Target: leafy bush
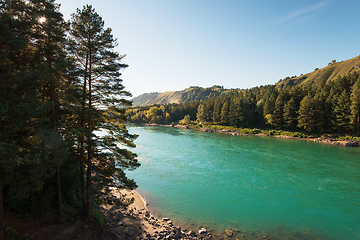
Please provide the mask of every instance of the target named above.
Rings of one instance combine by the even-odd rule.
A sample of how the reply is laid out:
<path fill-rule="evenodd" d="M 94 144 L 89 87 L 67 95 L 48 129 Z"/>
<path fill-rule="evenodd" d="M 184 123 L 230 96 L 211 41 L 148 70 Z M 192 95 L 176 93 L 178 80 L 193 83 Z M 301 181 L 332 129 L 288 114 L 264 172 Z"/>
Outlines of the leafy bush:
<path fill-rule="evenodd" d="M 96 204 L 93 204 L 92 213 L 93 220 L 94 220 L 99 223 L 102 224 L 104 223 L 104 220 L 102 212 L 101 212 Z"/>
<path fill-rule="evenodd" d="M 248 134 L 256 134 L 260 133 L 260 130 L 255 128 L 253 129 L 244 128 L 244 129 L 239 130 L 243 133 Z"/>
<path fill-rule="evenodd" d="M 180 120 L 179 123 L 181 125 L 187 125 L 192 123 L 191 118 L 190 120 L 190 115 L 185 115 L 184 119 Z"/>
<path fill-rule="evenodd" d="M 306 138 L 308 137 L 308 135 L 304 133 L 299 132 L 296 132 L 292 133 L 292 135 L 293 137 Z"/>
<path fill-rule="evenodd" d="M 360 141 L 360 137 L 356 137 L 347 135 L 348 136 L 340 136 L 339 138 L 340 140 L 355 141 Z"/>

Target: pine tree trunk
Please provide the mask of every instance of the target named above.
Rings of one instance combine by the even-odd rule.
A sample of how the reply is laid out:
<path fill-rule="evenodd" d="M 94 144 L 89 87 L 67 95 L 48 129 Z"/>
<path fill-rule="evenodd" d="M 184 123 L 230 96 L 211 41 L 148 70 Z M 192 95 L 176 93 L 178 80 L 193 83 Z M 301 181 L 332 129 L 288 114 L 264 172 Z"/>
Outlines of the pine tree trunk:
<path fill-rule="evenodd" d="M 92 210 L 91 191 L 91 160 L 92 156 L 91 141 L 91 130 L 90 132 L 91 124 L 91 117 L 89 117 L 89 133 L 88 138 L 89 136 L 88 143 L 88 156 L 87 179 L 87 191 L 86 189 L 87 197 L 87 216 L 88 220 L 89 220 L 92 214 Z"/>
<path fill-rule="evenodd" d="M 82 113 L 81 120 L 81 132 L 83 133 L 81 137 L 80 144 L 81 142 L 80 151 L 80 172 L 81 192 L 81 212 L 82 218 L 85 218 L 86 214 L 86 200 L 85 183 L 84 162 L 84 153 L 85 149 L 84 144 L 84 136 L 85 134 L 83 128 L 84 130 L 85 122 L 85 115 L 86 95 L 87 76 L 86 74 L 84 78 L 83 93 Z M 88 61 L 88 55 L 86 55 L 86 58 L 85 71 L 87 75 Z"/>
<path fill-rule="evenodd" d="M 61 187 L 60 170 L 59 164 L 57 164 L 57 180 L 58 196 L 58 211 L 60 218 L 62 215 L 62 198 Z"/>
<path fill-rule="evenodd" d="M 4 238 L 4 222 L 3 213 L 4 215 L 3 206 L 3 187 L 1 183 L 0 185 L 0 240 L 3 240 Z M 0 167 L 0 171 L 1 173 L 1 169 Z"/>
<path fill-rule="evenodd" d="M 92 106 L 92 97 L 91 80 L 91 75 L 92 65 L 91 67 L 92 61 L 91 57 L 91 53 L 90 51 L 89 62 L 89 105 L 88 134 L 88 159 L 87 180 L 87 217 L 89 221 L 92 214 L 92 210 L 91 191 L 91 169 L 92 149 L 92 141 L 91 137 L 92 131 L 92 112 L 91 114 Z"/>
<path fill-rule="evenodd" d="M 61 187 L 60 168 L 59 164 L 56 165 L 57 173 L 57 184 L 58 202 L 58 212 L 60 218 L 62 215 L 62 198 Z M 55 104 L 55 100 L 54 85 L 55 84 L 51 83 L 51 99 L 53 103 L 52 109 L 53 121 L 54 134 L 56 134 L 57 129 L 56 122 L 56 117 Z M 58 150 L 58 146 L 55 146 L 54 150 L 56 155 L 56 151 Z M 49 64 L 50 66 L 50 63 Z"/>
<path fill-rule="evenodd" d="M 85 184 L 85 180 L 84 163 L 84 137 L 81 138 L 80 156 L 80 173 L 81 191 L 81 214 L 83 218 L 85 217 L 86 213 L 86 205 Z M 83 125 L 82 126 L 83 128 Z"/>

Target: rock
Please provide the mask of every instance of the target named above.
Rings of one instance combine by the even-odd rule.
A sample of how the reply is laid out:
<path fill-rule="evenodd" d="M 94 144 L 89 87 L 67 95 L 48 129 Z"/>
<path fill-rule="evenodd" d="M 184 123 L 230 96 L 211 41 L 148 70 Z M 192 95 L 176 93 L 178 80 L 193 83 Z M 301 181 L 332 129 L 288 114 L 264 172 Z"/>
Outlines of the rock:
<path fill-rule="evenodd" d="M 198 232 L 200 233 L 198 234 L 203 234 L 207 232 L 208 231 L 204 228 L 201 228 Z"/>
<path fill-rule="evenodd" d="M 135 236 L 137 234 L 136 231 L 132 230 L 129 230 L 126 234 L 129 236 Z"/>
<path fill-rule="evenodd" d="M 181 227 L 177 228 L 179 229 L 174 229 L 175 231 L 174 230 L 175 234 L 175 238 L 177 239 L 179 239 L 183 236 L 182 235 Z"/>
<path fill-rule="evenodd" d="M 194 236 L 197 234 L 193 231 L 191 230 L 187 232 L 186 235 L 190 236 Z"/>
<path fill-rule="evenodd" d="M 169 221 L 170 219 L 168 218 L 164 218 L 161 220 L 165 221 Z"/>
<path fill-rule="evenodd" d="M 227 229 L 225 230 L 226 236 L 230 237 L 234 234 L 233 233 L 231 230 Z"/>

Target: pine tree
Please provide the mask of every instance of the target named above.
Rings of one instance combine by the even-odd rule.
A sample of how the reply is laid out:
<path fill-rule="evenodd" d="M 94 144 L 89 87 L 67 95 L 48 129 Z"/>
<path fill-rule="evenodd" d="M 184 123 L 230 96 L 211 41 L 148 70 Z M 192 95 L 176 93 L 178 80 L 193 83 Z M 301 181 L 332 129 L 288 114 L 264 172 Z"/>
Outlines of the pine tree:
<path fill-rule="evenodd" d="M 39 72 L 32 68 L 32 57 L 33 53 L 29 43 L 34 40 L 30 35 L 34 21 L 28 13 L 32 11 L 24 1 L 4 1 L 0 3 L 0 116 L 0 222 L 0 238 L 3 238 L 3 190 L 6 185 L 8 200 L 23 198 L 27 197 L 32 187 L 32 190 L 38 190 L 42 185 L 43 172 L 39 170 L 39 174 L 32 173 L 32 178 L 28 179 L 23 175 L 21 180 L 19 170 L 26 170 L 27 174 L 31 173 L 30 167 L 38 165 L 41 136 L 39 129 L 40 126 L 39 117 L 41 110 L 44 106 L 38 97 L 38 90 L 41 89 L 37 79 Z M 19 183 L 24 183 L 24 189 L 19 190 Z"/>
<path fill-rule="evenodd" d="M 221 109 L 222 105 L 219 99 L 220 98 L 216 98 L 214 105 L 213 116 L 213 123 L 220 123 L 221 119 Z"/>
<path fill-rule="evenodd" d="M 333 106 L 334 122 L 333 120 L 334 125 L 338 128 L 338 133 L 340 133 L 341 129 L 345 130 L 349 125 L 350 121 L 350 98 L 348 93 L 345 89 L 341 94 L 336 94 L 333 100 L 334 101 Z"/>
<path fill-rule="evenodd" d="M 263 110 L 264 117 L 269 114 L 273 114 L 275 106 L 275 104 L 277 97 L 277 90 L 273 88 L 275 87 L 269 86 L 266 90 L 264 94 L 263 99 L 265 100 Z"/>
<path fill-rule="evenodd" d="M 284 109 L 284 117 L 285 125 L 290 128 L 294 131 L 297 124 L 297 106 L 293 97 L 285 104 Z"/>
<path fill-rule="evenodd" d="M 200 123 L 205 123 L 207 119 L 207 116 L 208 114 L 204 104 L 199 104 L 196 116 L 197 117 L 197 121 Z"/>
<path fill-rule="evenodd" d="M 355 125 L 357 136 L 359 136 L 360 115 L 360 114 L 360 76 L 353 86 L 351 90 L 350 102 L 351 102 L 350 110 L 351 110 L 350 120 L 351 124 Z"/>
<path fill-rule="evenodd" d="M 314 107 L 314 103 L 311 95 L 306 95 L 300 103 L 300 106 L 298 112 L 298 127 L 303 129 L 309 132 L 313 132 L 315 129 Z"/>
<path fill-rule="evenodd" d="M 87 210 L 87 218 L 91 218 L 92 208 L 93 182 L 97 177 L 92 180 L 93 176 L 102 176 L 102 179 L 109 177 L 108 172 L 112 173 L 117 176 L 124 186 L 135 187 L 134 182 L 127 179 L 123 171 L 128 168 L 138 167 L 139 164 L 136 159 L 136 155 L 127 150 L 119 149 L 115 143 L 115 139 L 127 146 L 134 147 L 133 140 L 137 137 L 128 133 L 125 126 L 120 123 L 125 121 L 125 110 L 116 108 L 117 105 L 129 106 L 130 102 L 122 98 L 131 94 L 125 91 L 120 78 L 120 69 L 128 67 L 120 61 L 126 56 L 113 51 L 117 45 L 116 41 L 113 37 L 110 28 L 104 29 L 104 22 L 91 5 L 85 5 L 82 10 L 77 9 L 76 14 L 72 14 L 71 25 L 72 54 L 77 58 L 78 67 L 82 70 L 83 74 L 82 88 L 83 94 L 83 113 L 81 119 L 81 128 L 86 127 L 86 132 L 83 133 L 87 140 L 87 178 L 86 188 Z M 93 132 L 99 129 L 106 131 L 110 134 L 99 139 Z M 80 148 L 80 155 L 84 157 L 84 144 Z M 98 151 L 99 148 L 108 151 Z M 81 158 L 79 163 L 82 165 Z"/>
<path fill-rule="evenodd" d="M 278 129 L 282 128 L 284 124 L 284 118 L 283 120 L 284 110 L 284 98 L 283 94 L 279 94 L 275 102 L 275 106 L 274 111 L 272 115 L 273 119 L 272 118 L 273 123 L 272 124 Z"/>
<path fill-rule="evenodd" d="M 230 103 L 229 112 L 229 122 L 231 126 L 239 127 L 241 122 L 243 122 L 241 105 L 240 104 L 240 99 L 237 95 L 236 97 L 232 98 Z"/>
<path fill-rule="evenodd" d="M 22 19 L 15 19 L 11 16 L 15 12 L 10 3 L 6 2 L 0 5 L 0 79 L 0 240 L 4 239 L 3 196 L 3 188 L 11 182 L 14 173 L 13 169 L 19 162 L 19 146 L 16 141 L 9 141 L 18 128 L 16 126 L 18 122 L 14 122 L 12 113 L 16 114 L 19 110 L 18 108 L 14 108 L 20 100 L 19 92 L 17 94 L 15 87 L 17 83 L 21 82 L 21 77 L 15 74 L 19 69 L 21 64 L 17 60 L 17 56 L 19 56 L 25 44 L 25 39 L 17 34 L 14 29 Z M 24 11 L 24 5 L 18 9 Z M 12 81 L 7 81 L 12 75 L 13 77 Z M 16 98 L 10 100 L 10 97 L 16 97 Z M 24 120 L 19 118 L 18 120 Z"/>
<path fill-rule="evenodd" d="M 60 176 L 60 165 L 63 163 L 65 155 L 59 153 L 63 152 L 61 148 L 64 131 L 61 134 L 61 129 L 65 128 L 64 122 L 62 118 L 64 111 L 67 107 L 62 103 L 66 93 L 64 79 L 66 79 L 67 67 L 70 64 L 66 58 L 66 53 L 64 48 L 66 39 L 65 38 L 66 25 L 63 19 L 62 15 L 59 11 L 59 5 L 53 0 L 33 0 L 29 2 L 32 9 L 33 18 L 35 21 L 33 28 L 32 35 L 38 40 L 34 42 L 33 48 L 35 52 L 33 60 L 40 68 L 39 70 L 43 73 L 40 80 L 42 87 L 41 97 L 43 102 L 49 106 L 48 112 L 42 115 L 42 118 L 48 118 L 47 124 L 43 125 L 46 130 L 45 134 L 46 144 L 52 143 L 50 151 L 51 153 L 43 157 L 46 161 L 55 164 L 57 174 L 57 185 L 58 205 L 59 215 L 62 215 L 62 204 Z"/>
<path fill-rule="evenodd" d="M 225 101 L 221 109 L 221 115 L 220 113 L 221 119 L 221 123 L 225 125 L 228 125 L 229 120 L 228 116 L 229 118 L 229 105 L 228 101 Z"/>
<path fill-rule="evenodd" d="M 257 101 L 256 105 L 257 121 L 258 122 L 260 127 L 264 127 L 265 125 L 264 112 L 263 114 L 264 106 L 264 101 L 265 103 L 264 99 L 259 99 L 261 100 Z"/>
<path fill-rule="evenodd" d="M 329 115 L 330 115 L 328 107 L 327 96 L 326 92 L 324 90 L 318 89 L 313 99 L 314 105 L 314 110 L 315 128 L 320 132 L 326 132 L 329 128 L 328 123 Z"/>

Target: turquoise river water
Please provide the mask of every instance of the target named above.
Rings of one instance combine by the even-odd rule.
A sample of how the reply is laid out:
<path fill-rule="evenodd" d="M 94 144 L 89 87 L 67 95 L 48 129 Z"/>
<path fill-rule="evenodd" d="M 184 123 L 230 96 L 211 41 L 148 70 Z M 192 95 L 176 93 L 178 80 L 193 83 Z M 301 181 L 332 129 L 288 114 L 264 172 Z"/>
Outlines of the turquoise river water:
<path fill-rule="evenodd" d="M 145 198 L 149 205 L 150 210 L 160 217 L 168 217 L 176 223 L 196 230 L 200 224 L 221 233 L 226 229 L 238 229 L 242 231 L 263 231 L 284 236 L 290 232 L 298 232 L 302 237 L 308 234 L 324 239 L 360 239 L 360 148 L 341 147 L 297 140 L 280 139 L 273 137 L 245 136 L 232 136 L 215 133 L 210 133 L 166 127 L 128 125 L 129 132 L 140 135 L 135 142 L 137 146 L 133 151 L 137 153 L 142 166 L 134 171 L 127 172 L 128 177 L 135 179 L 139 186 L 138 190 Z"/>

